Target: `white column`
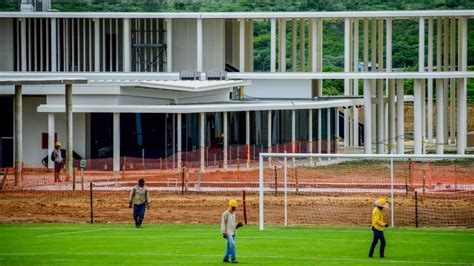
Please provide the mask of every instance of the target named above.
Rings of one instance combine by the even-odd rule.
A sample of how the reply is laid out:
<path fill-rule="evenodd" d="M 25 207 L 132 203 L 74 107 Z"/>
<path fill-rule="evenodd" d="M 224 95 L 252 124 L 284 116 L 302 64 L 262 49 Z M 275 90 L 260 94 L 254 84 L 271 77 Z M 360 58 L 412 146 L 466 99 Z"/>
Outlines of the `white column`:
<path fill-rule="evenodd" d="M 314 110 L 310 109 L 308 111 L 308 148 L 308 153 L 313 153 L 313 111 Z"/>
<path fill-rule="evenodd" d="M 467 138 L 466 140 L 467 134 L 467 92 L 465 83 L 466 79 L 460 78 L 458 81 L 457 95 L 458 99 L 457 118 L 457 154 L 465 154 L 466 146 Z M 466 36 L 468 35 L 463 35 Z"/>
<path fill-rule="evenodd" d="M 395 137 L 396 139 L 395 127 L 395 80 L 387 80 L 388 92 L 388 122 L 387 120 L 388 126 L 388 153 L 395 153 Z M 386 72 L 392 72 L 392 18 L 387 18 L 386 21 Z"/>
<path fill-rule="evenodd" d="M 26 18 L 22 18 L 20 23 L 21 33 L 21 71 L 23 72 L 27 71 L 27 40 L 26 28 L 27 20 Z"/>
<path fill-rule="evenodd" d="M 455 79 L 451 78 L 449 84 L 450 82 L 449 88 L 450 86 L 449 93 L 450 91 L 449 98 L 449 103 L 450 107 L 449 110 L 450 114 L 449 125 L 449 139 L 450 143 L 455 143 L 456 127 L 455 109 L 456 101 L 456 92 Z M 449 71 L 455 71 L 455 60 L 456 62 L 455 55 L 456 51 L 455 50 L 455 36 L 456 26 L 455 19 L 451 17 L 450 26 L 450 32 L 449 30 L 450 38 L 450 45 L 449 52 L 450 52 L 449 56 L 450 60 L 449 65 Z"/>
<path fill-rule="evenodd" d="M 436 82 L 436 153 L 439 154 L 443 154 L 444 152 L 444 132 L 443 128 L 444 124 L 444 102 L 443 104 L 444 98 L 444 81 L 440 79 L 437 79 Z"/>
<path fill-rule="evenodd" d="M 250 112 L 248 111 L 245 112 L 246 122 L 245 120 L 246 126 L 246 160 L 247 168 L 251 167 L 250 166 L 249 164 L 250 160 Z"/>
<path fill-rule="evenodd" d="M 268 152 L 271 152 L 272 148 L 272 111 L 270 110 L 268 110 L 268 115 L 267 124 L 268 130 L 267 128 L 268 134 L 268 141 L 267 139 Z"/>
<path fill-rule="evenodd" d="M 177 158 L 177 163 L 178 169 L 181 169 L 182 165 L 182 153 L 181 155 L 182 149 L 182 115 L 183 114 L 179 113 L 177 115 L 177 138 L 177 154 L 176 152 Z"/>
<path fill-rule="evenodd" d="M 372 132 L 371 128 L 372 122 L 372 113 L 371 115 L 372 107 L 372 98 L 371 94 L 372 88 L 372 80 L 369 80 L 365 79 L 364 82 L 364 137 L 364 153 L 367 154 L 371 154 L 372 152 L 372 135 L 371 137 Z"/>
<path fill-rule="evenodd" d="M 72 97 L 72 84 L 65 84 L 65 92 L 66 98 L 65 96 L 66 114 L 66 137 L 67 135 L 66 162 L 67 174 L 66 181 L 70 181 L 73 173 L 73 120 Z"/>
<path fill-rule="evenodd" d="M 224 169 L 227 169 L 228 159 L 228 118 L 228 114 L 227 112 L 223 112 L 223 131 L 224 136 L 223 141 L 223 165 Z"/>
<path fill-rule="evenodd" d="M 433 138 L 433 79 L 429 78 L 427 85 L 428 94 L 427 109 L 427 141 L 431 143 Z M 433 72 L 433 18 L 429 18 L 428 23 L 428 60 L 427 64 L 428 68 L 428 72 Z"/>
<path fill-rule="evenodd" d="M 397 153 L 400 154 L 404 154 L 404 134 L 405 136 L 404 129 L 404 112 L 405 114 L 404 107 L 404 80 L 400 79 L 396 81 L 397 99 L 397 121 L 396 119 L 397 127 Z"/>
<path fill-rule="evenodd" d="M 380 154 L 384 153 L 384 101 L 384 97 L 383 86 L 380 85 L 382 84 L 377 84 L 376 93 L 376 138 L 377 146 L 376 144 L 377 153 Z M 379 79 L 375 82 L 379 83 Z"/>
<path fill-rule="evenodd" d="M 94 71 L 96 72 L 100 72 L 100 58 L 101 54 L 100 49 L 100 19 L 96 18 L 98 19 L 94 19 Z M 65 58 L 67 58 L 67 54 L 66 53 Z"/>
<path fill-rule="evenodd" d="M 280 47 L 279 51 L 280 55 L 279 60 L 279 64 L 280 72 L 286 72 L 286 19 L 281 19 L 279 25 L 280 29 Z"/>
<path fill-rule="evenodd" d="M 422 80 L 416 79 L 414 81 L 414 154 L 422 154 L 422 135 L 423 137 L 422 130 L 422 87 L 421 89 L 422 84 Z"/>
<path fill-rule="evenodd" d="M 51 38 L 50 42 L 51 44 L 51 71 L 53 72 L 57 72 L 57 19 L 55 18 L 51 18 L 50 30 Z"/>
<path fill-rule="evenodd" d="M 199 112 L 200 118 L 200 168 L 202 172 L 205 168 L 205 113 L 201 112 L 200 114 Z"/>
<path fill-rule="evenodd" d="M 292 149 L 291 147 L 292 153 L 294 153 L 296 152 L 296 112 L 295 110 L 291 110 L 291 137 Z"/>
<path fill-rule="evenodd" d="M 444 134 L 443 132 L 444 139 L 444 143 L 447 144 L 449 143 L 449 79 L 444 79 L 444 84 L 443 86 L 444 90 L 443 94 L 445 98 L 443 102 L 444 106 L 444 117 L 443 121 L 444 125 L 443 126 Z M 443 28 L 444 33 L 443 38 L 444 36 L 443 49 L 443 59 L 444 71 L 449 71 L 449 18 L 445 16 L 444 21 L 444 30 Z"/>
<path fill-rule="evenodd" d="M 296 19 L 292 19 L 292 72 L 296 72 L 297 68 L 297 21 Z"/>
<path fill-rule="evenodd" d="M 354 21 L 353 46 L 353 70 L 354 72 L 358 72 L 359 57 L 359 19 L 355 19 Z M 353 133 L 354 131 L 353 138 L 353 146 L 358 148 L 359 144 L 359 109 L 354 106 L 353 107 Z M 354 79 L 353 84 L 353 95 L 359 95 L 359 88 L 358 79 Z"/>
<path fill-rule="evenodd" d="M 331 108 L 327 108 L 327 122 L 327 138 L 326 147 L 328 155 L 330 152 L 331 154 L 331 113 L 332 109 Z M 337 143 L 337 134 L 338 130 L 335 130 L 336 136 L 335 140 Z M 338 124 L 337 122 L 336 125 Z"/>
<path fill-rule="evenodd" d="M 15 127 L 14 149 L 15 159 L 15 186 L 19 186 L 21 181 L 20 179 L 20 175 L 22 171 L 23 159 L 23 155 L 22 157 L 23 151 L 23 118 L 22 89 L 22 85 L 15 85 L 15 110 L 14 115 L 15 119 L 14 123 Z"/>
<path fill-rule="evenodd" d="M 321 109 L 317 109 L 317 121 L 318 125 L 317 132 L 317 153 L 322 153 L 322 124 L 321 119 L 322 121 L 322 116 Z"/>
<path fill-rule="evenodd" d="M 198 18 L 197 21 L 197 46 L 196 44 L 197 50 L 197 71 L 202 72 L 203 70 L 203 33 L 202 22 L 202 18 Z"/>
<path fill-rule="evenodd" d="M 350 72 L 350 60 L 351 62 L 350 54 L 351 42 L 350 33 L 351 23 L 350 18 L 345 18 L 344 21 L 344 72 L 346 73 Z M 350 111 L 346 107 L 344 110 L 344 147 L 348 147 L 350 143 L 349 136 L 349 117 Z M 345 77 L 344 82 L 344 95 L 350 95 L 350 88 L 349 79 Z"/>
<path fill-rule="evenodd" d="M 271 61 L 270 65 L 271 69 L 271 72 L 276 72 L 276 19 L 272 18 L 271 21 L 271 34 L 270 53 L 270 57 Z"/>
<path fill-rule="evenodd" d="M 167 62 L 167 72 L 172 72 L 172 45 L 173 47 L 172 40 L 172 20 L 173 19 L 169 18 L 167 19 L 166 20 L 166 42 L 167 54 L 166 58 Z"/>
<path fill-rule="evenodd" d="M 176 113 L 175 115 L 173 112 L 172 117 L 172 153 L 174 157 L 173 162 L 173 168 L 176 168 Z M 177 167 L 179 169 L 180 166 Z"/>
<path fill-rule="evenodd" d="M 300 47 L 300 70 L 301 72 L 305 72 L 305 21 L 304 19 L 300 19 Z"/>
<path fill-rule="evenodd" d="M 241 72 L 245 72 L 245 21 L 246 20 L 243 19 L 239 20 L 239 65 L 239 71 Z"/>
<path fill-rule="evenodd" d="M 51 169 L 52 168 L 54 167 L 54 162 L 51 161 L 51 155 L 54 150 L 55 142 L 55 114 L 53 113 L 48 113 L 48 144 L 47 163 L 48 163 L 47 167 Z"/>
<path fill-rule="evenodd" d="M 120 171 L 120 113 L 113 113 L 113 171 L 116 172 Z"/>
<path fill-rule="evenodd" d="M 123 60 L 123 71 L 126 72 L 130 72 L 131 70 L 131 56 L 130 58 L 131 47 L 130 42 L 131 44 L 130 27 L 130 19 L 128 18 L 124 18 L 123 21 L 123 36 L 122 40 L 123 40 L 122 46 Z"/>
<path fill-rule="evenodd" d="M 317 35 L 318 25 L 318 20 L 314 19 L 311 19 L 311 35 L 310 33 L 311 39 L 311 52 L 310 50 L 311 58 L 311 71 L 313 72 L 317 72 L 319 71 L 317 61 L 317 51 L 318 45 L 317 41 L 318 33 Z"/>

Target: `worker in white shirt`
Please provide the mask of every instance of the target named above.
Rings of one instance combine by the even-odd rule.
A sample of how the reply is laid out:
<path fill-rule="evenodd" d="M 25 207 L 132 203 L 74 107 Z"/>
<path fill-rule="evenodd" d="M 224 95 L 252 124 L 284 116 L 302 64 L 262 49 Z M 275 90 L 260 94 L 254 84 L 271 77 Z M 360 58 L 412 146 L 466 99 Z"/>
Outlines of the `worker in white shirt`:
<path fill-rule="evenodd" d="M 238 205 L 236 200 L 233 199 L 229 201 L 229 208 L 222 214 L 221 223 L 221 231 L 223 236 L 227 241 L 226 253 L 224 257 L 223 262 L 237 263 L 236 258 L 236 247 L 235 243 L 236 229 L 242 226 L 242 223 L 236 223 L 235 215 L 235 211 Z"/>

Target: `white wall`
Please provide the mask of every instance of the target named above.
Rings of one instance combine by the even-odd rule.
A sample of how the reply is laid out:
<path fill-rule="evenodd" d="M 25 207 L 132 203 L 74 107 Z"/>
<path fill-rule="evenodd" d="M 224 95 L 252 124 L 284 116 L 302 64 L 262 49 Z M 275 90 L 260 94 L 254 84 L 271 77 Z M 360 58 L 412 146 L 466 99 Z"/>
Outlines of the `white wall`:
<path fill-rule="evenodd" d="M 13 71 L 14 62 L 13 51 L 14 51 L 13 44 L 14 44 L 13 39 L 13 19 L 0 19 L 0 71 Z"/>
<path fill-rule="evenodd" d="M 46 97 L 32 97 L 28 96 L 23 98 L 23 159 L 26 165 L 33 166 L 41 166 L 41 161 L 47 154 L 47 149 L 42 149 L 41 144 L 42 133 L 48 133 L 48 113 L 37 113 L 37 107 L 42 104 L 46 104 Z M 76 113 L 73 117 L 74 122 L 73 127 L 73 132 L 74 150 L 80 155 L 84 157 L 85 155 L 85 115 Z M 66 145 L 65 114 L 55 114 L 55 129 L 58 134 L 58 140 L 62 142 L 64 147 Z"/>
<path fill-rule="evenodd" d="M 224 19 L 204 19 L 203 22 L 203 70 L 224 70 L 225 66 L 225 36 Z"/>
<path fill-rule="evenodd" d="M 172 67 L 173 71 L 178 72 L 182 70 L 196 70 L 197 66 L 196 42 L 197 38 L 196 23 L 196 19 L 174 19 L 172 25 Z"/>
<path fill-rule="evenodd" d="M 244 87 L 244 94 L 252 97 L 273 98 L 311 98 L 311 80 L 262 80 L 252 80 L 252 85 Z"/>

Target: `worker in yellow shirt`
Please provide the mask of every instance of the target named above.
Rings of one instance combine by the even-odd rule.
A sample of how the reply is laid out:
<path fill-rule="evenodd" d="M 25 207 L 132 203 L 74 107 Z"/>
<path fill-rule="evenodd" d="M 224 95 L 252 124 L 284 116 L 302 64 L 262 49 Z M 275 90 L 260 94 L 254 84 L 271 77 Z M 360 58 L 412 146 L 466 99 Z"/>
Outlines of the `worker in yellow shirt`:
<path fill-rule="evenodd" d="M 384 252 L 386 244 L 383 229 L 384 231 L 384 227 L 388 227 L 388 223 L 385 223 L 383 217 L 383 209 L 388 208 L 388 204 L 384 198 L 380 198 L 375 200 L 375 206 L 372 212 L 372 230 L 374 234 L 372 243 L 370 249 L 369 253 L 369 257 L 373 257 L 374 249 L 380 239 L 380 258 L 384 258 Z"/>

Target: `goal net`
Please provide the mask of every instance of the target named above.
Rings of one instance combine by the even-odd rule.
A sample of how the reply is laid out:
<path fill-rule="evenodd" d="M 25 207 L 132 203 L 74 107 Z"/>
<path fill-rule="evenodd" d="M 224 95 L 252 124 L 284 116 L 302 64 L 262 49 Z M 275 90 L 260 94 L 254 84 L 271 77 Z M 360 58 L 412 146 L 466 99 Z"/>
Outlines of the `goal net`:
<path fill-rule="evenodd" d="M 376 198 L 386 198 L 391 207 L 384 211 L 384 220 L 394 226 L 437 226 L 442 227 L 451 226 L 474 227 L 474 155 L 386 155 L 344 154 L 311 154 L 261 153 L 259 165 L 259 226 L 262 231 L 266 225 L 320 225 L 343 226 L 363 226 L 371 224 L 371 213 Z"/>

